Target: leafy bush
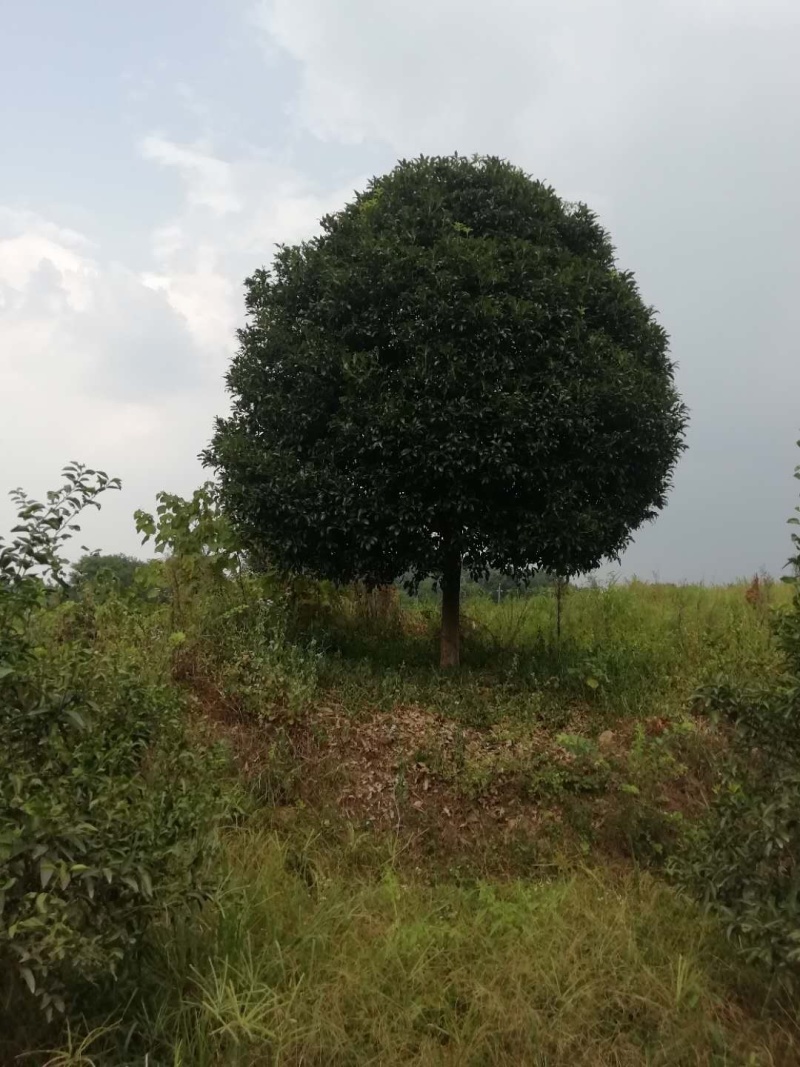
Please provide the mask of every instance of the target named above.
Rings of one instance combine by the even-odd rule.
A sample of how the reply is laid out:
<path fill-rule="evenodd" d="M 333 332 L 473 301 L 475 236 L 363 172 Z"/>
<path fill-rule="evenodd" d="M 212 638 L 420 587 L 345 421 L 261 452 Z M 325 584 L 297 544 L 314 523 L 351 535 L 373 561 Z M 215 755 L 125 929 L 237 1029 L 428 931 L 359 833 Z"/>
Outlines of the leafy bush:
<path fill-rule="evenodd" d="M 793 554 L 789 560 L 790 575 L 783 580 L 793 587 L 792 603 L 790 608 L 778 616 L 777 633 L 781 647 L 796 678 L 800 678 L 800 533 L 792 532 Z M 790 525 L 800 528 L 800 505 L 795 510 L 797 514 L 788 520 Z M 795 470 L 795 477 L 800 481 L 800 464 Z"/>
<path fill-rule="evenodd" d="M 165 909 L 182 908 L 203 891 L 208 832 L 220 808 L 218 781 L 205 754 L 186 746 L 181 708 L 172 692 L 143 685 L 113 661 L 73 648 L 62 664 L 61 677 L 46 683 L 7 676 L 0 689 L 0 868 L 0 957 L 13 962 L 32 993 L 40 995 L 43 1007 L 62 1009 L 83 984 L 116 975 L 140 946 L 148 924 Z"/>
<path fill-rule="evenodd" d="M 682 858 L 673 868 L 683 883 L 693 889 L 724 922 L 729 936 L 739 945 L 749 960 L 762 962 L 775 969 L 795 969 L 800 961 L 800 909 L 798 905 L 800 838 L 800 769 L 786 765 L 774 769 L 769 781 L 754 782 L 748 772 L 728 773 L 719 791 L 711 815 L 694 838 L 688 858 Z"/>
<path fill-rule="evenodd" d="M 687 852 L 672 864 L 673 873 L 725 921 L 728 932 L 751 960 L 762 962 L 773 968 L 796 973 L 800 960 L 800 704 L 800 536 L 793 534 L 792 540 L 797 552 L 791 559 L 793 599 L 791 607 L 777 617 L 777 633 L 789 673 L 772 686 L 739 690 L 722 682 L 697 694 L 707 711 L 732 726 L 732 754 L 707 819 L 696 830 Z"/>
<path fill-rule="evenodd" d="M 10 494 L 17 507 L 17 524 L 12 529 L 10 542 L 0 537 L 0 679 L 12 671 L 13 663 L 28 658 L 29 650 L 25 634 L 26 623 L 35 609 L 45 603 L 49 587 L 66 591 L 69 585 L 65 577 L 67 562 L 60 554 L 66 542 L 80 529 L 75 520 L 86 507 L 99 505 L 96 498 L 105 490 L 121 488 L 119 480 L 72 462 L 61 471 L 65 481 L 59 489 L 48 492 L 46 503 L 31 500 L 20 488 Z"/>
<path fill-rule="evenodd" d="M 222 690 L 243 712 L 263 718 L 296 718 L 308 705 L 317 690 L 320 654 L 313 640 L 306 646 L 293 643 L 288 637 L 286 619 L 280 607 L 266 600 L 250 605 L 243 605 L 228 612 L 222 619 L 229 631 L 226 641 L 217 646 L 223 653 L 218 668 Z"/>
<path fill-rule="evenodd" d="M 166 592 L 171 611 L 171 622 L 174 629 L 186 625 L 200 593 L 213 589 L 221 596 L 231 584 L 225 579 L 234 575 L 241 590 L 244 581 L 242 560 L 238 541 L 218 505 L 218 495 L 214 483 L 207 482 L 195 491 L 189 500 L 163 491 L 157 494 L 156 515 L 140 510 L 135 511 L 134 519 L 143 544 L 153 540 L 156 551 L 166 556 L 160 567 L 142 576 L 142 584 L 150 587 L 150 594 L 155 598 Z"/>
<path fill-rule="evenodd" d="M 0 968 L 15 975 L 19 994 L 24 983 L 48 1015 L 79 1007 L 85 987 L 119 976 L 136 960 L 152 920 L 168 911 L 183 910 L 204 893 L 210 830 L 224 807 L 213 753 L 188 745 L 178 697 L 164 688 L 143 683 L 120 654 L 98 652 L 87 639 L 84 625 L 47 650 L 33 643 L 35 614 L 54 589 L 63 588 L 66 562 L 59 554 L 81 510 L 118 482 L 74 463 L 64 470 L 65 483 L 41 504 L 17 492 L 19 520 L 10 543 L 0 542 Z"/>

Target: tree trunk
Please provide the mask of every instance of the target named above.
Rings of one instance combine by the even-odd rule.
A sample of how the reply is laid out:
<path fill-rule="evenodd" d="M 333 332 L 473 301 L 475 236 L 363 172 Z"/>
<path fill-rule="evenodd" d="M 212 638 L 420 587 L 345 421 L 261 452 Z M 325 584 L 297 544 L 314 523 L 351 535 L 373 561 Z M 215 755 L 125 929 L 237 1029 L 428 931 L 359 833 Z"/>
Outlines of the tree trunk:
<path fill-rule="evenodd" d="M 442 578 L 442 615 L 440 657 L 440 668 L 458 667 L 460 663 L 460 603 L 461 557 L 458 548 L 454 548 L 447 553 Z"/>

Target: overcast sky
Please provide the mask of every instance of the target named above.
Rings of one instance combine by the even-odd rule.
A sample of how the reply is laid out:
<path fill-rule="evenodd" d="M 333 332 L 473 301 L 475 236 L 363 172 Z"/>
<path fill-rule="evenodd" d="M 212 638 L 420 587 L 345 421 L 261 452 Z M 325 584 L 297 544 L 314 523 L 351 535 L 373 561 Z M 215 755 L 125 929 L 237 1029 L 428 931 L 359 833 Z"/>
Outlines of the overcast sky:
<path fill-rule="evenodd" d="M 108 551 L 140 551 L 131 516 L 161 489 L 187 494 L 207 476 L 195 458 L 210 438 L 213 416 L 227 408 L 222 377 L 243 317 L 242 279 L 271 258 L 274 245 L 313 235 L 319 216 L 402 157 L 455 151 L 504 155 L 569 198 L 586 200 L 613 234 L 622 266 L 633 269 L 671 336 L 679 387 L 692 413 L 689 441 L 666 512 L 640 533 L 624 560 L 623 574 L 726 581 L 764 567 L 777 574 L 789 553 L 787 519 L 796 503 L 800 426 L 800 2 L 796 0 L 469 0 L 140 0 L 135 4 L 101 0 L 0 0 L 0 531 L 12 516 L 5 492 L 19 484 L 37 495 L 58 483 L 60 467 L 73 457 L 122 477 L 123 487 L 84 528 L 83 542 Z"/>

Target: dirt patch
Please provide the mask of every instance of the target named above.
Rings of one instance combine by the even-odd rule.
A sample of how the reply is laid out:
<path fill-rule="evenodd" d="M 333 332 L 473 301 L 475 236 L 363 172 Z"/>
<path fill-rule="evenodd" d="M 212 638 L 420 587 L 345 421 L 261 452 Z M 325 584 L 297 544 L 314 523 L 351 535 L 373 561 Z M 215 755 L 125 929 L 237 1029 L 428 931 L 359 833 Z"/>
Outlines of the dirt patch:
<path fill-rule="evenodd" d="M 618 791 L 630 771 L 627 762 L 633 724 L 622 724 L 593 741 L 582 731 L 586 724 L 579 718 L 559 735 L 535 723 L 507 721 L 483 729 L 467 727 L 416 704 L 397 704 L 390 710 L 371 709 L 355 715 L 335 703 L 319 704 L 293 719 L 278 716 L 261 721 L 243 716 L 210 681 L 194 678 L 191 683 L 192 700 L 215 737 L 227 741 L 242 775 L 256 783 L 273 783 L 263 794 L 271 805 L 331 812 L 358 826 L 424 838 L 430 851 L 495 854 L 498 863 L 519 870 L 521 854 L 536 862 L 549 850 L 584 848 L 586 835 L 601 842 L 606 835 L 599 824 L 616 821 L 616 808 L 631 800 Z M 663 782 L 658 803 L 668 813 L 696 808 L 698 800 L 690 781 L 678 775 Z M 645 735 L 661 745 L 670 724 L 655 718 L 644 725 Z"/>
<path fill-rule="evenodd" d="M 524 762 L 530 751 L 542 743 L 529 731 L 525 741 L 499 736 L 496 731 L 466 728 L 416 705 L 397 705 L 390 711 L 374 710 L 354 718 L 341 707 L 320 704 L 295 721 L 273 719 L 262 722 L 241 715 L 210 680 L 194 678 L 191 683 L 190 700 L 213 737 L 228 744 L 241 775 L 252 781 L 277 772 L 294 775 L 293 800 L 314 808 L 335 807 L 349 822 L 383 831 L 409 832 L 433 837 L 453 847 L 491 840 L 499 847 L 511 837 L 528 837 L 541 833 L 543 824 L 558 822 L 558 813 L 520 795 L 510 767 Z M 276 765 L 276 754 L 281 753 L 285 768 Z"/>

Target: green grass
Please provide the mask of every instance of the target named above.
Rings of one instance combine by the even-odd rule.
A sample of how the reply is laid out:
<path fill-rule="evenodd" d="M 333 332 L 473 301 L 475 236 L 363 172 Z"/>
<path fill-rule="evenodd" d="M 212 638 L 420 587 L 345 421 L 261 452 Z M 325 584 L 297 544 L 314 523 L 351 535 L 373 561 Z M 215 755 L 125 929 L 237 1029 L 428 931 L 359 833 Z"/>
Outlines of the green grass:
<path fill-rule="evenodd" d="M 571 588 L 563 600 L 561 638 L 556 637 L 556 603 L 552 593 L 508 598 L 497 604 L 484 597 L 473 597 L 464 604 L 463 668 L 454 678 L 435 670 L 438 617 L 435 603 L 407 603 L 402 623 L 364 625 L 358 614 L 341 614 L 315 635 L 328 654 L 323 662 L 322 679 L 329 688 L 340 689 L 349 706 L 390 706 L 401 701 L 429 706 L 468 723 L 484 726 L 508 716 L 535 718 L 543 712 L 558 719 L 576 701 L 593 708 L 599 729 L 615 718 L 679 711 L 696 688 L 722 675 L 729 681 L 746 683 L 778 669 L 779 661 L 769 626 L 770 610 L 788 602 L 790 590 L 779 584 L 768 586 L 764 602 L 756 607 L 746 602 L 744 584 L 720 587 L 650 585 L 636 582 L 605 588 Z"/>
<path fill-rule="evenodd" d="M 113 1062 L 140 1062 L 146 1052 L 151 1064 L 231 1065 L 282 1064 L 487 1064 L 642 1065 L 794 1063 L 800 1051 L 792 1032 L 773 1017 L 759 1018 L 759 1005 L 731 962 L 719 933 L 688 903 L 647 875 L 581 870 L 556 881 L 458 884 L 415 880 L 372 844 L 354 840 L 339 853 L 312 839 L 295 850 L 269 832 L 241 832 L 230 844 L 227 887 L 196 926 L 165 929 L 151 961 L 151 987 L 137 1042 Z"/>

